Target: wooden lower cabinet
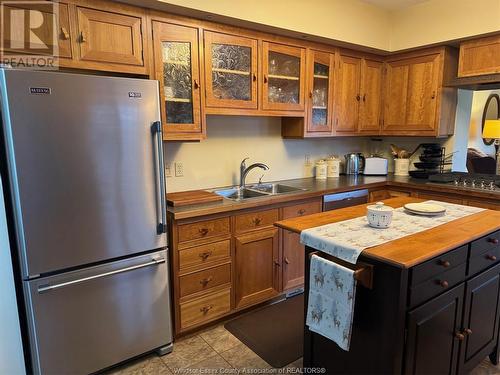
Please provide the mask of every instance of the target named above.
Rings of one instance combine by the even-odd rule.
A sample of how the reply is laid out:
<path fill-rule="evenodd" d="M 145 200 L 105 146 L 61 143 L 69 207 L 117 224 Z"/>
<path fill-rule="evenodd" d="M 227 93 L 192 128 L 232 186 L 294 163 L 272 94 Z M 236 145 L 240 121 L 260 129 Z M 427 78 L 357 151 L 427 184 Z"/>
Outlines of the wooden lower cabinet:
<path fill-rule="evenodd" d="M 464 286 L 461 285 L 408 313 L 408 319 L 406 357 L 404 374 L 455 374 L 458 355 L 459 339 L 451 333 L 455 332 L 459 334 L 461 327 Z"/>
<path fill-rule="evenodd" d="M 234 275 L 235 308 L 240 308 L 254 304 L 265 300 L 271 298 L 279 293 L 279 275 L 281 267 L 279 260 L 279 242 L 278 229 L 272 228 L 235 236 L 234 263 L 235 270 Z"/>
<path fill-rule="evenodd" d="M 180 327 L 185 330 L 191 327 L 206 323 L 216 319 L 226 314 L 230 311 L 230 289 L 227 289 L 211 294 L 180 304 Z"/>
<path fill-rule="evenodd" d="M 394 190 L 385 189 L 381 190 L 369 191 L 369 202 L 377 202 L 381 200 L 387 199 L 395 197 L 400 197 L 404 196 L 408 197 L 412 195 L 410 191 L 400 191 Z"/>

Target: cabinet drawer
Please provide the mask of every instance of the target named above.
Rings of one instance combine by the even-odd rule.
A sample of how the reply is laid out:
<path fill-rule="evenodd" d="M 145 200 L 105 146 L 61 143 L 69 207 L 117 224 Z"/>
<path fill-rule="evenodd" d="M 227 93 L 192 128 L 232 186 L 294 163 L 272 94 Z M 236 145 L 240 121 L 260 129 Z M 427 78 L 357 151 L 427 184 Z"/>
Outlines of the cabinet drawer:
<path fill-rule="evenodd" d="M 465 280 L 466 272 L 466 263 L 462 263 L 462 264 L 445 272 L 441 273 L 410 289 L 410 307 L 413 307 L 451 288 L 461 282 Z"/>
<path fill-rule="evenodd" d="M 500 260 L 500 246 L 496 246 L 479 255 L 472 257 L 469 261 L 469 267 L 468 276 L 473 275 L 493 265 L 498 263 Z"/>
<path fill-rule="evenodd" d="M 205 323 L 214 320 L 230 311 L 230 289 L 228 289 L 214 294 L 181 304 L 180 307 L 180 320 L 181 330 L 188 328 L 195 325 Z"/>
<path fill-rule="evenodd" d="M 463 204 L 463 200 L 462 199 L 449 197 L 445 195 L 432 194 L 424 193 L 418 193 L 418 198 L 430 200 L 439 201 L 457 204 Z"/>
<path fill-rule="evenodd" d="M 228 264 L 222 265 L 180 276 L 180 296 L 181 298 L 191 294 L 207 290 L 216 286 L 228 283 L 230 283 L 231 277 L 231 267 L 229 263 Z"/>
<path fill-rule="evenodd" d="M 236 231 L 242 231 L 255 229 L 273 225 L 277 221 L 279 217 L 278 213 L 278 209 L 259 211 L 238 215 L 235 218 L 235 227 Z"/>
<path fill-rule="evenodd" d="M 216 262 L 221 262 L 230 258 L 230 240 L 225 240 L 208 244 L 180 250 L 179 255 L 179 268 L 181 271 L 186 268 L 202 266 L 206 264 L 212 264 Z"/>
<path fill-rule="evenodd" d="M 183 242 L 195 240 L 199 239 L 210 238 L 216 236 L 222 235 L 226 235 L 230 233 L 230 228 L 229 217 L 219 219 L 202 221 L 190 224 L 186 224 L 178 226 L 178 241 Z"/>
<path fill-rule="evenodd" d="M 286 207 L 283 208 L 283 219 L 287 219 L 321 212 L 321 205 L 320 201 L 316 201 L 312 202 L 309 202 L 295 205 Z"/>
<path fill-rule="evenodd" d="M 496 248 L 500 247 L 500 231 L 497 231 L 490 234 L 472 242 L 471 246 L 470 259 L 485 252 L 493 250 Z"/>
<path fill-rule="evenodd" d="M 461 247 L 441 255 L 413 268 L 412 270 L 411 285 L 413 287 L 425 281 L 430 278 L 466 262 L 468 251 L 468 246 L 465 245 Z"/>

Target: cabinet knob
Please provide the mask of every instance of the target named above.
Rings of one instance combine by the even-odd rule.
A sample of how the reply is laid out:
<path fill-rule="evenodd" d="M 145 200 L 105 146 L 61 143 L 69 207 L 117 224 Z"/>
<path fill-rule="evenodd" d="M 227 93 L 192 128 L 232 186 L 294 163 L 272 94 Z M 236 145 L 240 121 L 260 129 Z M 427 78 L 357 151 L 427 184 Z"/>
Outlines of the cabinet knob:
<path fill-rule="evenodd" d="M 276 267 L 280 267 L 282 265 L 278 262 L 280 261 L 275 260 L 274 263 L 274 264 Z"/>
<path fill-rule="evenodd" d="M 449 261 L 444 260 L 440 260 L 439 263 L 442 266 L 446 268 L 450 267 L 450 265 L 451 265 Z"/>
<path fill-rule="evenodd" d="M 487 254 L 486 257 L 488 260 L 495 261 L 497 260 L 497 257 L 494 255 Z"/>
<path fill-rule="evenodd" d="M 495 244 L 495 245 L 499 243 L 499 240 L 496 238 L 488 238 L 487 242 L 488 241 L 490 243 Z"/>
<path fill-rule="evenodd" d="M 359 93 L 356 97 L 356 99 L 359 103 L 360 99 L 360 97 Z"/>
<path fill-rule="evenodd" d="M 470 335 L 472 334 L 472 330 L 470 328 L 466 328 L 464 331 L 464 332 L 466 335 Z"/>
<path fill-rule="evenodd" d="M 431 96 L 431 99 L 435 99 L 436 95 L 435 91 L 434 90 Z"/>
<path fill-rule="evenodd" d="M 213 307 L 213 305 L 207 305 L 205 306 L 204 306 L 200 308 L 200 312 L 204 313 L 202 314 L 207 314 Z"/>
<path fill-rule="evenodd" d="M 290 262 L 288 258 L 286 256 L 284 259 L 285 264 L 288 264 L 286 265 L 290 264 Z"/>
<path fill-rule="evenodd" d="M 311 90 L 309 93 L 309 98 L 313 98 L 313 93 Z"/>
<path fill-rule="evenodd" d="M 68 32 L 66 28 L 65 27 L 61 27 L 61 38 L 64 40 L 68 40 L 69 38 L 70 37 Z"/>
<path fill-rule="evenodd" d="M 298 212 L 299 215 L 303 215 L 306 211 L 305 209 L 300 209 Z"/>
<path fill-rule="evenodd" d="M 254 73 L 253 72 L 252 77 L 253 82 L 256 82 L 257 78 L 256 74 Z"/>
<path fill-rule="evenodd" d="M 212 281 L 213 278 L 211 276 L 206 278 L 205 278 L 201 280 L 200 279 L 200 283 L 203 287 L 207 286 L 210 281 Z"/>
<path fill-rule="evenodd" d="M 460 332 L 456 332 L 455 334 L 455 338 L 459 340 L 459 341 L 463 341 L 465 338 L 465 336 Z"/>
<path fill-rule="evenodd" d="M 363 98 L 362 99 L 364 103 L 366 100 L 366 94 L 363 94 Z"/>
<path fill-rule="evenodd" d="M 252 221 L 254 224 L 255 225 L 257 226 L 261 223 L 262 219 L 258 217 L 254 218 Z"/>
<path fill-rule="evenodd" d="M 267 83 L 268 81 L 267 75 L 264 75 L 263 78 L 264 83 Z"/>
<path fill-rule="evenodd" d="M 200 253 L 199 256 L 204 261 L 210 256 L 212 255 L 212 251 L 205 251 L 207 252 Z"/>
<path fill-rule="evenodd" d="M 450 285 L 449 284 L 446 280 L 442 280 L 437 283 L 441 286 L 441 287 L 446 288 Z"/>
<path fill-rule="evenodd" d="M 80 31 L 80 42 L 83 43 L 87 42 L 87 40 L 83 31 Z"/>
<path fill-rule="evenodd" d="M 203 236 L 207 235 L 209 231 L 208 228 L 201 228 L 200 227 L 199 232 L 201 235 L 202 236 Z"/>
<path fill-rule="evenodd" d="M 196 79 L 194 79 L 193 84 L 194 89 L 198 89 L 199 87 L 199 85 Z"/>

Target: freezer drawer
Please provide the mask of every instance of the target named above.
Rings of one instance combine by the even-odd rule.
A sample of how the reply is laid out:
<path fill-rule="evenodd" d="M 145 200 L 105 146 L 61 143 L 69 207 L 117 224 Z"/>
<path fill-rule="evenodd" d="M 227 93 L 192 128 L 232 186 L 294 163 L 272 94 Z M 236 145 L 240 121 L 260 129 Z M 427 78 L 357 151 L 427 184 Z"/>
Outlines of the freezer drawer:
<path fill-rule="evenodd" d="M 52 374 L 88 374 L 172 342 L 169 299 L 167 250 L 69 273 L 26 282 L 28 303 L 31 309 L 30 330 L 35 373 Z"/>

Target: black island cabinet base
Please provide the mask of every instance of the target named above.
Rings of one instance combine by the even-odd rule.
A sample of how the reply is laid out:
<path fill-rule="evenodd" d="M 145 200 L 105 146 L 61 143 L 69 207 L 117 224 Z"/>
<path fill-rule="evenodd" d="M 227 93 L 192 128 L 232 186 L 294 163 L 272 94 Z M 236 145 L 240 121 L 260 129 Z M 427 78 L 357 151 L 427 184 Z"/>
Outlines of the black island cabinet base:
<path fill-rule="evenodd" d="M 310 331 L 304 323 L 304 367 L 325 368 L 327 374 L 467 374 L 488 355 L 493 364 L 497 364 L 499 356 L 500 280 L 500 259 L 490 256 L 500 250 L 498 243 L 493 243 L 486 252 L 477 250 L 478 244 L 484 243 L 486 238 L 499 236 L 499 230 L 484 237 L 408 269 L 361 255 L 359 261 L 373 266 L 373 286 L 371 290 L 358 285 L 357 289 L 350 350 L 345 352 L 332 341 L 319 334 Z M 306 246 L 305 283 L 305 309 L 307 314 L 310 259 L 308 255 L 316 250 Z M 422 288 L 428 289 L 422 298 L 414 299 L 415 292 L 421 293 Z M 478 269 L 478 256 L 489 260 Z M 452 274 L 454 279 L 447 280 Z"/>

